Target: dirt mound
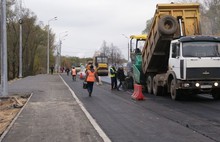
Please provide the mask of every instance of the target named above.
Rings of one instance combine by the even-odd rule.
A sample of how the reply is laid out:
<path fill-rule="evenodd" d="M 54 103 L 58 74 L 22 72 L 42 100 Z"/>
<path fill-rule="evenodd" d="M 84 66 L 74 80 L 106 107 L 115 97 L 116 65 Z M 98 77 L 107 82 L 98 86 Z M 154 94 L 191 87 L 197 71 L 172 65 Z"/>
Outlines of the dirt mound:
<path fill-rule="evenodd" d="M 0 97 L 0 137 L 7 128 L 13 120 L 14 118 L 18 113 L 27 101 L 30 96 L 31 95 L 15 95 L 11 96 L 5 97 Z"/>

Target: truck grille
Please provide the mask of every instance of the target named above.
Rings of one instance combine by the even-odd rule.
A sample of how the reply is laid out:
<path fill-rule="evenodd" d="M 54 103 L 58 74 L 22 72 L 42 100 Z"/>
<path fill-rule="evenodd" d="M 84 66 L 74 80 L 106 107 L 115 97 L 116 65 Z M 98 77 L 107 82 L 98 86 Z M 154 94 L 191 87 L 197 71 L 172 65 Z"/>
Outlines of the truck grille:
<path fill-rule="evenodd" d="M 191 79 L 202 80 L 206 79 L 205 80 L 213 79 L 218 80 L 220 79 L 220 68 L 187 68 L 186 71 L 186 79 Z"/>

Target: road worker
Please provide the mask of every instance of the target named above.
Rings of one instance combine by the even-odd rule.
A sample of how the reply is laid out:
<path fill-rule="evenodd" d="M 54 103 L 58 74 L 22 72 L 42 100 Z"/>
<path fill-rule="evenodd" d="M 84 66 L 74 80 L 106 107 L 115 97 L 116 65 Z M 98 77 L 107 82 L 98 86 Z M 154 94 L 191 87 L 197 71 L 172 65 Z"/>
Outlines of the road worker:
<path fill-rule="evenodd" d="M 118 84 L 117 90 L 119 91 L 120 86 L 121 87 L 125 80 L 125 76 L 123 67 L 122 66 L 118 68 L 117 73 L 117 77 L 119 81 L 119 86 Z"/>
<path fill-rule="evenodd" d="M 111 90 L 116 89 L 117 89 L 117 72 L 114 65 L 112 65 L 110 69 L 111 85 Z"/>
<path fill-rule="evenodd" d="M 93 86 L 95 81 L 99 82 L 99 79 L 97 74 L 94 69 L 93 65 L 90 65 L 90 69 L 86 71 L 86 76 L 85 80 L 87 83 L 87 88 L 90 98 L 91 96 L 93 90 Z"/>
<path fill-rule="evenodd" d="M 76 81 L 76 76 L 77 72 L 74 66 L 73 65 L 71 72 L 73 81 Z"/>

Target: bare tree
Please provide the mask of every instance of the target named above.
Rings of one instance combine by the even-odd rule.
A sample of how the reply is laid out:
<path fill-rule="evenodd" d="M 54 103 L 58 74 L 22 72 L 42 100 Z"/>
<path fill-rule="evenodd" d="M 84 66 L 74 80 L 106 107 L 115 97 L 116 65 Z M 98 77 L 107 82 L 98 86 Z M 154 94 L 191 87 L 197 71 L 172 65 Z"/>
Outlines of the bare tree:
<path fill-rule="evenodd" d="M 101 53 L 108 57 L 108 60 L 109 64 L 118 64 L 116 65 L 122 64 L 124 60 L 122 59 L 124 58 L 120 49 L 112 43 L 110 44 L 112 45 L 108 46 L 106 41 L 103 41 L 102 45 L 99 51 Z"/>

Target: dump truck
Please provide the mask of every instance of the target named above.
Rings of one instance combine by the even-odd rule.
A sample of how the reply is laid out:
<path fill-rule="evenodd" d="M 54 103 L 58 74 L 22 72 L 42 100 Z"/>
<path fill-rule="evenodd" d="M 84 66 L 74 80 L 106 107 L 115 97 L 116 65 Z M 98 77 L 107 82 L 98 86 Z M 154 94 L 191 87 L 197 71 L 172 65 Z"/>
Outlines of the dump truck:
<path fill-rule="evenodd" d="M 149 33 L 143 49 L 141 53 L 141 68 L 132 68 L 135 70 L 139 70 L 135 73 L 136 78 L 142 78 L 146 82 L 136 81 L 136 83 L 144 85 L 149 93 L 156 95 L 162 95 L 169 94 L 173 100 L 177 100 L 182 96 L 190 94 L 211 94 L 215 100 L 220 98 L 220 37 L 216 36 L 207 36 L 201 34 L 199 4 L 195 3 L 191 3 L 189 4 L 157 4 L 156 9 Z M 138 58 L 138 53 L 136 57 Z"/>

